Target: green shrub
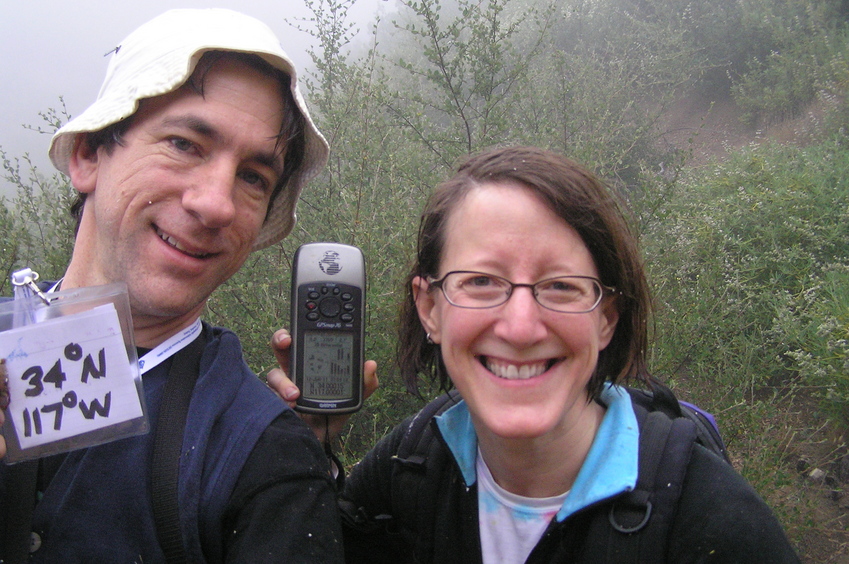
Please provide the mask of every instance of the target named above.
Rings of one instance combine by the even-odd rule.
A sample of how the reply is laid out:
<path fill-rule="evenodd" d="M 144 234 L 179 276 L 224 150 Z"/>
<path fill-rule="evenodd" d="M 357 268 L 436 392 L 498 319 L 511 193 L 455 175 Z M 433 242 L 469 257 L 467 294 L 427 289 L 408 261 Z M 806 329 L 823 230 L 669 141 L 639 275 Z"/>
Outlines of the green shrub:
<path fill-rule="evenodd" d="M 799 380 L 817 391 L 828 414 L 845 428 L 849 428 L 849 260 L 829 268 L 820 276 L 811 278 L 810 287 L 795 295 L 785 294 L 777 305 L 774 324 L 769 334 L 770 340 L 786 350 L 780 358 L 789 363 L 790 369 L 798 372 Z"/>
<path fill-rule="evenodd" d="M 681 378 L 688 378 L 697 385 L 729 390 L 714 408 L 723 409 L 743 401 L 752 402 L 762 398 L 769 388 L 795 386 L 820 386 L 833 414 L 846 409 L 848 374 L 846 368 L 847 283 L 846 270 L 849 265 L 849 154 L 836 141 L 805 149 L 769 146 L 742 151 L 723 164 L 685 179 L 667 206 L 668 219 L 646 231 L 647 258 L 658 296 L 657 342 L 654 364 L 658 372 Z"/>
<path fill-rule="evenodd" d="M 832 81 L 834 59 L 846 52 L 848 44 L 843 19 L 838 16 L 840 7 L 837 2 L 829 1 L 815 4 L 795 1 L 763 2 L 752 1 L 742 18 L 740 34 L 758 36 L 757 48 L 747 55 L 747 64 L 734 70 L 732 93 L 737 104 L 744 112 L 742 119 L 752 125 L 773 123 L 798 115 L 803 108 L 814 100 L 825 84 Z"/>
<path fill-rule="evenodd" d="M 55 171 L 51 176 L 44 176 L 33 164 L 28 155 L 21 157 L 11 157 L 0 148 L 0 162 L 3 168 L 2 179 L 16 188 L 17 192 L 11 202 L 0 197 L 0 245 L 2 270 L 0 284 L 0 295 L 10 295 L 9 277 L 13 271 L 27 266 L 38 272 L 42 280 L 56 280 L 63 275 L 72 252 L 74 224 L 69 212 L 70 206 L 76 194 L 65 176 Z"/>

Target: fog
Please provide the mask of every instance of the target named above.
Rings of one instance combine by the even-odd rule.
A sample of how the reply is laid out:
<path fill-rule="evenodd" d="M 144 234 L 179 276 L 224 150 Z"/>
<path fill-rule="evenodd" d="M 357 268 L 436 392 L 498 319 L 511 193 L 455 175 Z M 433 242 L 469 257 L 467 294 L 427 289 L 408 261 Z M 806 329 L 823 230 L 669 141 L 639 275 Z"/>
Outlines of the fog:
<path fill-rule="evenodd" d="M 60 108 L 60 95 L 71 117 L 81 113 L 96 97 L 108 63 L 106 55 L 127 35 L 142 23 L 171 8 L 223 7 L 237 10 L 263 20 L 280 38 L 284 48 L 301 70 L 310 62 L 306 52 L 315 40 L 286 23 L 309 17 L 309 11 L 301 0 L 267 0 L 239 1 L 151 0 L 140 2 L 41 0 L 18 2 L 3 0 L 0 6 L 0 146 L 10 157 L 19 157 L 28 153 L 43 175 L 55 172 L 46 155 L 50 136 L 23 127 L 45 125 L 38 114 L 51 108 Z M 359 0 L 349 13 L 362 31 L 366 31 L 378 10 L 387 10 L 387 3 L 377 0 Z M 15 191 L 8 182 L 0 179 L 0 195 L 11 196 Z"/>

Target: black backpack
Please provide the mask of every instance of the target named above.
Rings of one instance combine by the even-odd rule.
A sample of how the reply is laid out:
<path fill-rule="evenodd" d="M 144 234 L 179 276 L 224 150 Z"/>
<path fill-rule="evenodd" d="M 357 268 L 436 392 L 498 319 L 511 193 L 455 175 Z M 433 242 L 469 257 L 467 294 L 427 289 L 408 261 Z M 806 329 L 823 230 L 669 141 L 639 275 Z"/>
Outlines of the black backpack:
<path fill-rule="evenodd" d="M 630 394 L 640 431 L 638 479 L 635 489 L 619 496 L 606 514 L 595 512 L 580 540 L 584 553 L 606 555 L 598 561 L 625 562 L 664 562 L 669 532 L 693 446 L 698 443 L 730 464 L 723 440 L 712 416 L 698 407 L 678 401 L 671 389 L 656 383 L 652 392 L 631 388 L 625 388 Z M 414 516 L 419 533 L 430 530 L 434 518 L 432 508 L 435 486 L 425 479 L 429 460 L 438 465 L 444 462 L 442 449 L 433 427 L 433 419 L 460 401 L 458 393 L 453 390 L 430 403 L 412 419 L 398 449 L 393 470 L 392 491 L 393 514 L 397 516 Z"/>

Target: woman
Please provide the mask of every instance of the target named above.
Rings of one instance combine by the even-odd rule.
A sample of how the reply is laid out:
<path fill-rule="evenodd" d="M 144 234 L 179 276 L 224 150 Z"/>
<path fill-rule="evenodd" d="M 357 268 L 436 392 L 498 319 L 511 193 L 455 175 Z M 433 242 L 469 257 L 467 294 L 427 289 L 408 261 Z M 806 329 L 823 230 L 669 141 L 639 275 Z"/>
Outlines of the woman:
<path fill-rule="evenodd" d="M 700 446 L 694 446 L 671 522 L 652 557 L 642 536 L 629 549 L 619 550 L 599 535 L 616 534 L 607 517 L 616 502 L 636 486 L 639 466 L 639 428 L 630 396 L 617 385 L 629 379 L 646 382 L 645 359 L 650 298 L 637 244 L 614 196 L 589 171 L 553 153 L 532 147 L 489 150 L 468 160 L 451 179 L 437 188 L 423 212 L 417 259 L 409 275 L 399 349 L 403 376 L 413 390 L 420 373 L 435 378 L 445 388 L 455 387 L 461 399 L 430 408 L 396 428 L 353 469 L 345 486 L 342 507 L 346 516 L 346 549 L 349 562 L 519 563 L 526 562 L 697 562 L 793 562 L 798 561 L 775 517 L 754 491 L 727 463 Z M 427 449 L 415 445 L 422 435 L 436 437 Z"/>

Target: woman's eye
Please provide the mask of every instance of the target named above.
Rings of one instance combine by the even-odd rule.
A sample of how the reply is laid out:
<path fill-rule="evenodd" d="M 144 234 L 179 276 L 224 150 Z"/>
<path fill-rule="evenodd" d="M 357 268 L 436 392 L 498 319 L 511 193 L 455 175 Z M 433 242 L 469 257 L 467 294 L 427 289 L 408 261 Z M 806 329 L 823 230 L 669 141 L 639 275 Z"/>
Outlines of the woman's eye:
<path fill-rule="evenodd" d="M 560 292 L 575 292 L 580 290 L 576 286 L 570 283 L 561 281 L 555 281 L 549 285 L 546 289 L 548 289 Z"/>
<path fill-rule="evenodd" d="M 492 278 L 485 276 L 476 276 L 469 281 L 468 284 L 478 287 L 485 287 L 491 285 L 493 282 Z"/>

